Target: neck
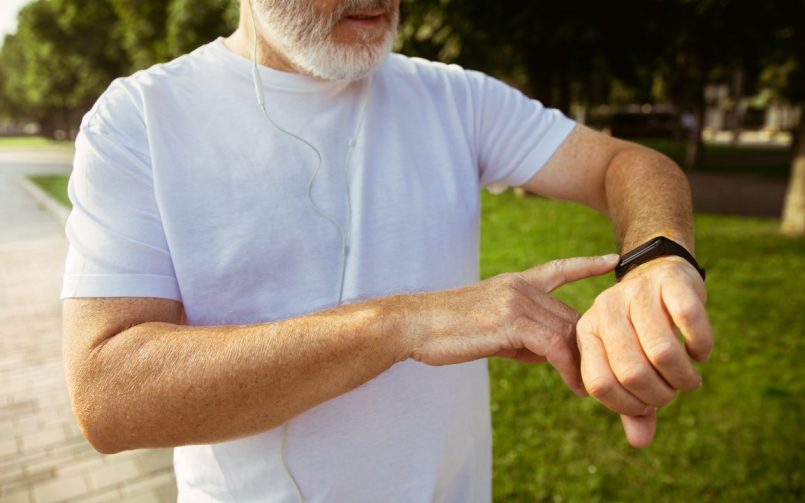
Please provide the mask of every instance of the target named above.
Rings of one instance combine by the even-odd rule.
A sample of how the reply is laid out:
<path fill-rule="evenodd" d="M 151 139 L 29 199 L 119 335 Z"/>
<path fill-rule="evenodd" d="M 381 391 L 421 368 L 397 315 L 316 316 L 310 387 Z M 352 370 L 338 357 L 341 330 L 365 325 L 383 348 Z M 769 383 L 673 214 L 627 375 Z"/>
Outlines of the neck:
<path fill-rule="evenodd" d="M 254 39 L 255 33 L 251 7 L 249 0 L 242 0 L 241 5 L 240 16 L 238 28 L 228 37 L 224 39 L 225 46 L 232 51 L 251 61 L 254 56 Z M 257 60 L 258 64 L 289 73 L 300 73 L 286 57 L 263 37 L 258 30 L 257 39 Z"/>

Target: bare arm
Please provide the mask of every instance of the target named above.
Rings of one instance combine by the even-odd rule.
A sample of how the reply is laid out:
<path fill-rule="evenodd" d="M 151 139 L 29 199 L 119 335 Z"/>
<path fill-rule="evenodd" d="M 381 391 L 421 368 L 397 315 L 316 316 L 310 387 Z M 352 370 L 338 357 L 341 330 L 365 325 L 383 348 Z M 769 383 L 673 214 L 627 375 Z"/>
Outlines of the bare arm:
<path fill-rule="evenodd" d="M 694 242 L 691 197 L 687 180 L 677 165 L 663 154 L 634 143 L 606 136 L 583 126 L 577 126 L 559 150 L 542 170 L 523 186 L 526 190 L 553 198 L 569 200 L 589 206 L 609 216 L 612 222 L 620 251 L 627 251 L 660 234 L 673 239 L 693 251 Z"/>
<path fill-rule="evenodd" d="M 142 447 L 159 447 L 221 441 L 256 433 L 278 425 L 306 409 L 364 383 L 406 356 L 400 343 L 383 329 L 382 302 L 356 304 L 276 323 L 242 326 L 194 327 L 179 325 L 181 304 L 167 300 L 130 298 L 126 299 L 65 299 L 64 307 L 65 354 L 74 409 L 86 436 L 99 451 L 110 452 Z"/>
<path fill-rule="evenodd" d="M 128 449 L 218 442 L 254 434 L 277 426 L 320 403 L 349 391 L 410 356 L 424 363 L 436 365 L 464 362 L 488 356 L 500 356 L 533 363 L 548 361 L 558 369 L 566 383 L 578 393 L 583 393 L 573 329 L 579 314 L 546 294 L 564 283 L 613 270 L 613 258 L 592 257 L 557 261 L 520 273 L 503 275 L 463 288 L 425 294 L 385 297 L 273 323 L 244 326 L 193 327 L 180 325 L 182 306 L 175 301 L 137 298 L 111 299 L 68 299 L 64 301 L 64 351 L 73 408 L 83 432 L 97 450 L 110 453 Z"/>
<path fill-rule="evenodd" d="M 705 309 L 706 291 L 701 277 L 689 263 L 679 257 L 666 257 L 646 263 L 627 274 L 623 281 L 601 293 L 579 322 L 577 332 L 583 380 L 590 394 L 609 408 L 621 413 L 628 439 L 633 446 L 644 447 L 650 443 L 655 429 L 655 409 L 671 402 L 679 391 L 698 388 L 701 378 L 689 359 L 705 360 L 712 347 L 712 334 Z M 524 186 L 531 191 L 588 205 L 610 216 L 620 251 L 626 252 L 656 236 L 664 234 L 694 252 L 692 205 L 688 183 L 678 166 L 662 154 L 632 143 L 608 137 L 579 125 L 545 168 Z M 675 327 L 684 335 L 684 345 L 679 343 Z"/>

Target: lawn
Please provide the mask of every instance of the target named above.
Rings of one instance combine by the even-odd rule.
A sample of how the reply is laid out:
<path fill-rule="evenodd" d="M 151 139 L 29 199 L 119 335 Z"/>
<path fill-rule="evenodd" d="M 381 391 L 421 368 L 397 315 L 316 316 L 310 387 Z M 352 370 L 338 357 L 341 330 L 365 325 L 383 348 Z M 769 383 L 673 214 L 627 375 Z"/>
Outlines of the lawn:
<path fill-rule="evenodd" d="M 5 148 L 60 148 L 69 149 L 73 148 L 73 141 L 59 141 L 37 136 L 21 136 L 19 137 L 0 137 L 0 149 Z"/>
<path fill-rule="evenodd" d="M 661 411 L 655 444 L 643 451 L 627 445 L 618 418 L 591 399 L 579 399 L 566 390 L 557 375 L 547 366 L 529 366 L 498 359 L 490 360 L 494 441 L 494 498 L 496 502 L 665 502 L 713 501 L 728 502 L 803 501 L 803 468 L 805 464 L 805 437 L 802 432 L 805 373 L 802 368 L 805 301 L 802 276 L 805 269 L 805 240 L 785 238 L 777 234 L 778 220 L 701 215 L 697 216 L 698 256 L 708 271 L 709 310 L 717 343 L 709 362 L 699 365 L 705 381 L 700 391 L 683 394 Z M 596 212 L 570 204 L 530 197 L 518 199 L 509 192 L 495 196 L 483 192 L 482 269 L 483 277 L 525 268 L 559 257 L 613 252 L 613 242 L 607 220 Z M 589 307 L 596 294 L 611 284 L 611 277 L 599 277 L 563 287 L 556 295 L 581 311 Z M 47 177 L 34 180 L 64 202 L 65 178 Z"/>
<path fill-rule="evenodd" d="M 58 175 L 36 175 L 29 178 L 38 186 L 52 197 L 65 206 L 69 208 L 71 205 L 67 196 L 67 183 L 68 179 L 66 176 Z"/>
<path fill-rule="evenodd" d="M 627 445 L 618 418 L 591 399 L 576 399 L 548 366 L 530 367 L 502 360 L 490 360 L 495 453 L 494 492 L 496 502 L 566 501 L 591 502 L 629 501 L 670 502 L 705 501 L 802 501 L 805 437 L 802 433 L 805 373 L 802 368 L 805 325 L 802 273 L 805 269 L 805 240 L 780 237 L 777 233 L 779 221 L 702 215 L 697 217 L 698 255 L 708 271 L 709 309 L 717 344 L 709 362 L 699 366 L 705 382 L 699 392 L 683 394 L 660 412 L 657 437 L 649 450 L 635 450 Z M 485 194 L 482 236 L 482 272 L 485 277 L 510 270 L 522 269 L 558 257 L 604 253 L 614 250 L 607 219 L 590 210 L 565 203 L 533 198 L 517 198 L 508 193 L 496 196 Z M 557 296 L 582 311 L 591 304 L 596 294 L 611 283 L 611 278 L 597 278 L 564 287 Z"/>

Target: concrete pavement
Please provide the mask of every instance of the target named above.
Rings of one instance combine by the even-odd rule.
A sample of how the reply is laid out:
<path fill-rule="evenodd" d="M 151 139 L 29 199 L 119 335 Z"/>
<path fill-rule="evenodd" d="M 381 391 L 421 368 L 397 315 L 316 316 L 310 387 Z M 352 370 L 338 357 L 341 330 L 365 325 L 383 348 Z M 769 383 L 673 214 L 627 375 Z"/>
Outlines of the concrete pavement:
<path fill-rule="evenodd" d="M 141 450 L 112 455 L 102 455 L 93 450 L 80 433 L 71 412 L 62 363 L 60 306 L 59 295 L 66 245 L 63 235 L 63 216 L 48 209 L 48 201 L 37 197 L 24 182 L 28 175 L 69 173 L 72 153 L 62 150 L 16 150 L 0 150 L 0 502 L 138 502 L 165 503 L 177 500 L 171 460 L 172 450 Z"/>

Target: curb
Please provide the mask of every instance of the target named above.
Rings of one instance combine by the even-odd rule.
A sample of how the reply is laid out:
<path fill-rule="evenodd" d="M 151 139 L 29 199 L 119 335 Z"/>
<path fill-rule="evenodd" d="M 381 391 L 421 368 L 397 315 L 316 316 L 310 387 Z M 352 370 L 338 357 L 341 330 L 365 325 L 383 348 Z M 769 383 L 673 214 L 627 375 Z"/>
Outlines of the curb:
<path fill-rule="evenodd" d="M 63 227 L 65 226 L 70 210 L 55 200 L 48 194 L 41 189 L 24 175 L 16 176 L 19 185 L 24 189 L 40 204 L 52 215 L 56 218 Z"/>

